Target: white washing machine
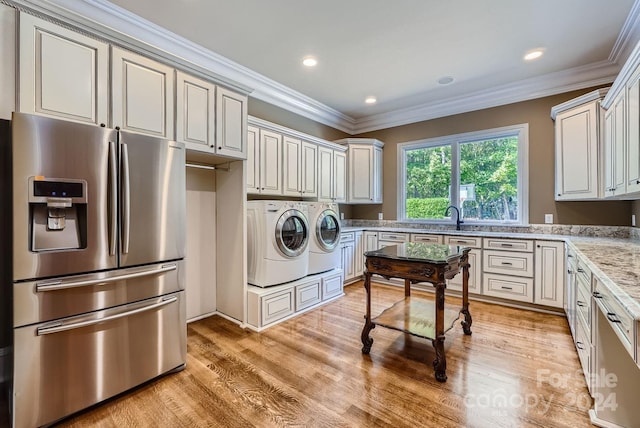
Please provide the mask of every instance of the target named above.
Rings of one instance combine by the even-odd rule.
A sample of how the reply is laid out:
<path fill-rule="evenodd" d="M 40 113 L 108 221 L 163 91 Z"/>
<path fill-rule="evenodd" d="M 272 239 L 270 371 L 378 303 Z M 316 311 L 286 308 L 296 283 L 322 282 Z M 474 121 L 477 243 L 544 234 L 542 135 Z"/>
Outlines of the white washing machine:
<path fill-rule="evenodd" d="M 339 211 L 338 204 L 333 203 L 311 202 L 307 202 L 309 213 L 309 222 L 311 229 L 311 235 L 309 251 L 309 274 L 314 274 L 324 272 L 339 267 L 341 263 L 341 254 L 338 246 L 340 239 L 340 232 Z"/>
<path fill-rule="evenodd" d="M 307 215 L 308 211 L 306 203 L 272 200 L 247 201 L 248 283 L 260 287 L 266 287 L 296 280 L 306 276 L 308 272 L 308 262 L 310 230 Z"/>

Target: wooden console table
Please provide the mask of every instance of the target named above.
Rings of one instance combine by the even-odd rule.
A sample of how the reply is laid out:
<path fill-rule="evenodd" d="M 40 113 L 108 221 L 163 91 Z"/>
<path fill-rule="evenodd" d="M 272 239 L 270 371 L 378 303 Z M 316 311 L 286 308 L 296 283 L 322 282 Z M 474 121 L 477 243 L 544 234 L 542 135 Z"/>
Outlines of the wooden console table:
<path fill-rule="evenodd" d="M 468 256 L 470 248 L 436 244 L 414 243 L 404 243 L 399 245 L 385 247 L 379 250 L 366 252 L 365 270 L 366 308 L 365 323 L 361 336 L 363 353 L 368 355 L 374 340 L 368 334 L 377 325 L 397 330 L 431 340 L 437 354 L 433 362 L 436 380 L 446 382 L 446 359 L 444 349 L 445 333 L 451 329 L 462 313 L 465 319 L 461 322 L 465 335 L 471 335 L 472 318 L 469 311 L 468 290 L 469 267 Z M 386 309 L 376 319 L 371 317 L 371 274 L 377 274 L 387 278 L 400 278 L 405 280 L 405 298 Z M 446 280 L 454 277 L 462 269 L 463 278 L 462 308 L 445 305 L 445 296 Z M 411 283 L 428 282 L 435 286 L 435 303 L 423 298 L 411 297 Z"/>

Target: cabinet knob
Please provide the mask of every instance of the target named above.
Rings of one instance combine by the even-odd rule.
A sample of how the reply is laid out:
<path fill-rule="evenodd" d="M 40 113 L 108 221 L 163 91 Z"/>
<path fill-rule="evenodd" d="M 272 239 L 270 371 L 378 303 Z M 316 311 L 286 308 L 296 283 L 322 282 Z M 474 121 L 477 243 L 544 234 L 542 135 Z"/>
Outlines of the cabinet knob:
<path fill-rule="evenodd" d="M 218 150 L 221 150 L 223 148 L 220 146 L 219 145 Z"/>
<path fill-rule="evenodd" d="M 557 196 L 561 196 L 560 192 L 559 194 L 558 192 Z"/>
<path fill-rule="evenodd" d="M 636 184 L 640 184 L 640 179 L 637 179 L 636 182 Z"/>

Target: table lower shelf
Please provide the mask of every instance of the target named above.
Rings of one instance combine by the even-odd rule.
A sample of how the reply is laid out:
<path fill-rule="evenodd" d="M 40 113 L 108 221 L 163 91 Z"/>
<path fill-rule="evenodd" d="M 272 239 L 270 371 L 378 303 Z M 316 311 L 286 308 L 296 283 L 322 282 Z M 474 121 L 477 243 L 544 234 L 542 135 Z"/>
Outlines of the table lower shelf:
<path fill-rule="evenodd" d="M 392 306 L 386 309 L 378 316 L 371 321 L 375 324 L 387 328 L 393 329 L 419 337 L 433 340 L 436 338 L 435 327 L 435 302 L 424 298 L 410 297 L 406 297 L 405 299 L 397 302 Z M 449 331 L 460 317 L 460 307 L 445 304 L 444 315 L 444 332 Z"/>

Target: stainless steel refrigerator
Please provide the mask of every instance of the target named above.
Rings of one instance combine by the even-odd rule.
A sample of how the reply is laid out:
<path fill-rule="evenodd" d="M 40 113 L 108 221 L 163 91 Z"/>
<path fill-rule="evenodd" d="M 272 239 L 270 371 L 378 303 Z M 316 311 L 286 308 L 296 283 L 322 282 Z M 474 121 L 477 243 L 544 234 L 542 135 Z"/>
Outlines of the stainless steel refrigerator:
<path fill-rule="evenodd" d="M 30 427 L 48 424 L 170 371 L 184 367 L 186 356 L 186 326 L 184 288 L 185 208 L 185 150 L 183 144 L 137 134 L 14 112 L 12 120 L 13 261 L 13 324 L 14 338 L 12 418 L 15 427 Z"/>

